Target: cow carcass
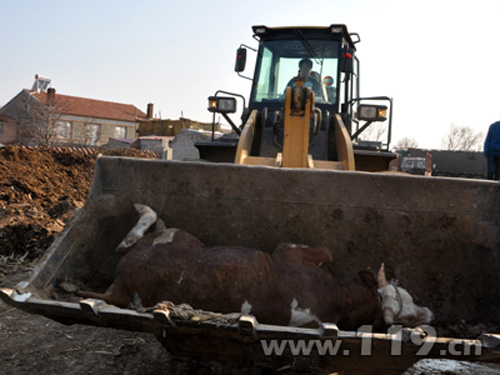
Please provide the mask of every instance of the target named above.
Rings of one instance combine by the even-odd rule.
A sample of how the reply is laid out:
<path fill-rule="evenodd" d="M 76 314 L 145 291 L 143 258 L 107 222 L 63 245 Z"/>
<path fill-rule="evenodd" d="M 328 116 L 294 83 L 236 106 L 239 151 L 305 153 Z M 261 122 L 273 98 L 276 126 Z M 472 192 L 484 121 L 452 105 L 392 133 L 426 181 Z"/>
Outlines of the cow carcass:
<path fill-rule="evenodd" d="M 413 326 L 430 322 L 432 315 L 429 309 L 415 306 L 407 290 L 386 283 L 383 266 L 380 270 L 378 284 L 371 271 L 365 270 L 359 273 L 362 283 L 341 283 L 327 270 L 322 267 L 332 261 L 331 251 L 325 247 L 310 248 L 304 245 L 279 245 L 271 255 L 255 249 L 237 246 L 206 246 L 194 236 L 180 229 L 166 227 L 158 219 L 156 231 L 143 236 L 146 226 L 157 222 L 157 216 L 151 208 L 141 205 L 135 205 L 141 216 L 137 225 L 127 236 L 117 249 L 121 253 L 125 253 L 117 266 L 114 283 L 102 294 L 83 291 L 78 292 L 79 296 L 101 299 L 108 303 L 121 307 L 150 307 L 161 301 L 189 304 L 195 308 L 225 313 L 236 312 L 253 315 L 262 323 L 296 326 L 314 325 L 323 322 L 337 323 L 340 329 L 354 330 L 363 325 L 373 325 L 375 330 L 383 330 L 387 325 L 403 323 Z"/>

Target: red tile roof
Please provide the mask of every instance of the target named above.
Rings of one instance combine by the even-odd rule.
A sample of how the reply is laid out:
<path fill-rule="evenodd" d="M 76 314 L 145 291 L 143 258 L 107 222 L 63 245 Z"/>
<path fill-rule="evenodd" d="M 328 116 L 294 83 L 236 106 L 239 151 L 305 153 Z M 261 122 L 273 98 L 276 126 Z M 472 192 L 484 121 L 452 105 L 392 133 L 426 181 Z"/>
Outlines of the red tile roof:
<path fill-rule="evenodd" d="M 98 119 L 107 119 L 127 121 L 133 122 L 137 119 L 147 119 L 147 115 L 133 105 L 99 100 L 85 98 L 65 95 L 55 93 L 54 100 L 54 104 L 59 112 L 63 114 L 87 117 Z M 26 90 L 33 96 L 43 104 L 47 104 L 47 92 L 42 92 L 38 93 L 34 91 Z"/>

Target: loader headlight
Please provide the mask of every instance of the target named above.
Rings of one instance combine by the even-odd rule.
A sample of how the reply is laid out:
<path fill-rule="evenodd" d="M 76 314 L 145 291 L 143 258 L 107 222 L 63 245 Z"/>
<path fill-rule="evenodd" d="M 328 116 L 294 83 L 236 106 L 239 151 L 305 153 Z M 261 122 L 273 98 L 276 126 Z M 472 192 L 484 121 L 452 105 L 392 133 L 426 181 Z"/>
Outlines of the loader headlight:
<path fill-rule="evenodd" d="M 387 118 L 387 106 L 382 105 L 360 104 L 358 107 L 358 119 L 365 121 L 385 121 Z"/>
<path fill-rule="evenodd" d="M 236 99 L 232 97 L 222 97 L 212 96 L 208 98 L 209 103 L 208 105 L 208 109 L 210 112 L 223 113 L 232 113 L 236 112 Z"/>

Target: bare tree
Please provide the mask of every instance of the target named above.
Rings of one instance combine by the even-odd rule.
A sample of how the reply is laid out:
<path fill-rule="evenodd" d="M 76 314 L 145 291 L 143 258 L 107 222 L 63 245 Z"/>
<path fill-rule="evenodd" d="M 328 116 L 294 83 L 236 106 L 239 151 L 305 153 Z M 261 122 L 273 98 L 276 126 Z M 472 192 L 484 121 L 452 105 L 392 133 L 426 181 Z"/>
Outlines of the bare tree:
<path fill-rule="evenodd" d="M 417 141 L 413 138 L 408 137 L 404 137 L 397 142 L 394 147 L 395 150 L 406 150 L 410 148 L 416 148 L 419 146 L 418 145 Z"/>
<path fill-rule="evenodd" d="M 84 123 L 83 124 L 83 134 L 84 144 L 87 145 L 96 145 L 100 138 L 102 129 L 100 124 L 95 124 L 94 119 L 90 119 Z"/>
<path fill-rule="evenodd" d="M 471 127 L 465 126 L 456 126 L 455 124 L 451 124 L 449 133 L 444 136 L 442 140 L 442 147 L 447 150 L 476 151 L 480 151 L 482 148 L 482 142 L 484 138 L 484 133 L 474 131 Z"/>
<path fill-rule="evenodd" d="M 20 119 L 21 130 L 25 139 L 29 139 L 37 145 L 50 146 L 57 143 L 58 132 L 60 131 L 60 121 L 63 109 L 54 104 L 50 105 L 34 101 L 29 101 L 26 105 L 24 114 Z"/>
<path fill-rule="evenodd" d="M 384 142 L 386 139 L 387 125 L 384 123 L 373 123 L 365 129 L 360 135 L 360 139 L 362 139 L 368 141 L 375 141 Z"/>

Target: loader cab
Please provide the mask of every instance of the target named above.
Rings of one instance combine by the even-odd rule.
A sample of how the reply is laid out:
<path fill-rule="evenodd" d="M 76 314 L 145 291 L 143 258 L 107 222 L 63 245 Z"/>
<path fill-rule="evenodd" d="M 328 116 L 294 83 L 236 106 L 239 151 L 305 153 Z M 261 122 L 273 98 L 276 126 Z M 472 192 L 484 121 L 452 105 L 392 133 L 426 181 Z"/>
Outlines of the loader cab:
<path fill-rule="evenodd" d="M 244 110 L 241 118 L 242 122 L 239 127 L 229 118 L 228 113 L 236 111 L 236 107 L 220 109 L 217 105 L 212 106 L 219 93 L 235 95 L 227 92 L 219 91 L 209 99 L 209 110 L 223 115 L 233 128 L 234 134 L 240 135 L 246 122 L 253 112 L 257 114 L 250 155 L 272 158 L 282 152 L 284 141 L 284 132 L 283 125 L 286 88 L 297 84 L 296 78 L 303 75 L 300 64 L 306 60 L 310 68 L 303 86 L 310 86 L 314 93 L 314 106 L 318 111 L 319 124 L 311 125 L 309 140 L 309 153 L 314 160 L 333 161 L 338 160 L 337 143 L 338 129 L 336 117 L 340 116 L 352 143 L 360 166 L 366 165 L 362 170 L 385 170 L 389 161 L 396 156 L 388 151 L 391 133 L 392 99 L 385 97 L 361 98 L 359 90 L 359 62 L 356 56 L 356 45 L 360 40 L 357 34 L 349 33 L 345 25 L 331 25 L 327 27 L 284 27 L 274 28 L 263 26 L 253 26 L 254 38 L 259 41 L 258 51 L 243 45 L 238 49 L 235 70 L 239 75 L 252 81 L 252 87 L 248 103 L 243 99 Z M 218 142 L 196 143 L 202 159 L 232 162 L 238 141 L 238 137 L 227 137 Z M 375 145 L 359 142 L 359 136 L 373 121 L 384 121 L 388 118 L 388 140 Z M 248 48 L 256 53 L 255 71 L 252 78 L 241 74 L 245 69 Z M 389 105 L 362 105 L 364 99 L 382 100 L 389 101 Z M 383 163 L 371 166 L 372 156 L 376 156 Z M 365 156 L 367 156 L 370 161 L 365 163 Z"/>
<path fill-rule="evenodd" d="M 315 135 L 311 135 L 310 153 L 315 160 L 336 160 L 336 153 L 332 122 L 334 114 L 340 113 L 349 132 L 351 132 L 352 116 L 357 104 L 351 100 L 359 95 L 359 66 L 355 53 L 355 44 L 344 25 L 333 25 L 329 27 L 271 28 L 264 26 L 253 26 L 254 35 L 259 41 L 259 45 L 249 104 L 248 113 L 258 109 L 260 116 L 253 147 L 252 154 L 269 157 L 273 157 L 280 149 L 283 142 L 283 130 L 279 125 L 282 120 L 286 88 L 295 84 L 294 79 L 300 75 L 301 68 L 298 64 L 305 60 L 311 63 L 310 73 L 304 85 L 312 88 L 315 97 L 314 104 L 321 112 L 321 122 L 319 131 Z"/>
<path fill-rule="evenodd" d="M 310 82 L 315 82 L 314 86 L 310 85 L 315 94 L 315 105 L 324 111 L 339 112 L 339 103 L 351 98 L 340 98 L 340 92 L 354 94 L 351 90 L 344 90 L 345 85 L 351 83 L 351 80 L 346 81 L 345 72 L 338 68 L 345 65 L 343 49 L 353 48 L 354 44 L 345 40 L 341 34 L 331 32 L 331 30 L 311 28 L 299 29 L 273 29 L 262 26 L 253 27 L 256 38 L 260 38 L 260 43 L 253 82 L 249 110 L 256 109 L 278 110 L 283 106 L 286 87 L 293 85 L 293 79 L 299 75 L 299 63 L 306 59 L 312 63 L 311 71 L 305 86 Z M 355 74 L 353 79 L 358 80 Z M 338 31 L 343 29 L 334 29 Z"/>

